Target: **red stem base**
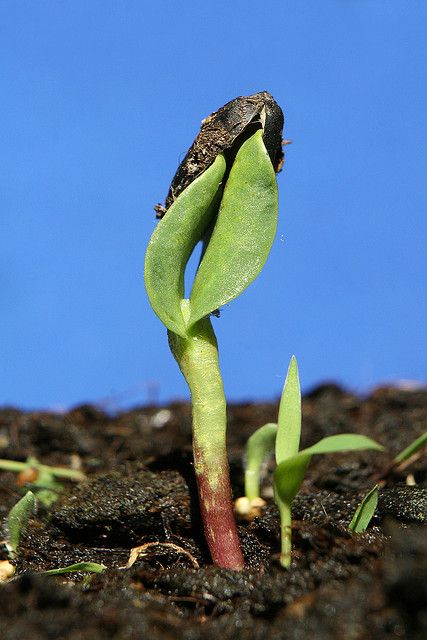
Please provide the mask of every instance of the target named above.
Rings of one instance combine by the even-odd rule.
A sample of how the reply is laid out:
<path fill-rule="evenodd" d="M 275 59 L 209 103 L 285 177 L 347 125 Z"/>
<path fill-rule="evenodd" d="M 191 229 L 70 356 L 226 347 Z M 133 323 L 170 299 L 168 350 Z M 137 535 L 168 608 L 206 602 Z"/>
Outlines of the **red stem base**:
<path fill-rule="evenodd" d="M 200 509 L 205 535 L 214 564 L 220 567 L 236 570 L 241 570 L 244 566 L 244 561 L 240 546 L 234 514 L 228 471 L 228 464 L 226 464 L 226 472 L 222 474 L 223 478 L 214 487 L 208 482 L 207 474 L 201 474 L 197 476 Z"/>

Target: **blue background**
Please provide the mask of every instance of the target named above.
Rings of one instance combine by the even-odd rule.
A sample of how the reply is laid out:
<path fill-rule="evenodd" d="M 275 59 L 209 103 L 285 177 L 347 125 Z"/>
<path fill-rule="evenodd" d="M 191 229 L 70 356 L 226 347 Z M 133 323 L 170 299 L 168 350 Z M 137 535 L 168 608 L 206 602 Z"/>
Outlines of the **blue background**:
<path fill-rule="evenodd" d="M 292 139 L 283 173 L 279 175 L 280 223 L 272 254 L 260 278 L 214 322 L 219 341 L 226 393 L 231 400 L 273 398 L 279 394 L 291 353 L 297 354 L 304 389 L 330 378 L 362 392 L 383 381 L 426 381 L 426 304 L 425 289 L 427 233 L 426 204 L 426 0 L 341 0 L 173 2 L 113 1 L 3 0 L 0 4 L 1 89 L 0 148 L 0 403 L 31 407 L 63 408 L 85 400 L 102 402 L 107 407 L 188 397 L 186 386 L 169 352 L 164 328 L 150 309 L 143 286 L 143 254 L 154 225 L 153 204 L 163 200 L 177 165 L 197 133 L 201 119 L 233 97 L 268 89 L 282 106 L 286 117 L 285 136 Z"/>

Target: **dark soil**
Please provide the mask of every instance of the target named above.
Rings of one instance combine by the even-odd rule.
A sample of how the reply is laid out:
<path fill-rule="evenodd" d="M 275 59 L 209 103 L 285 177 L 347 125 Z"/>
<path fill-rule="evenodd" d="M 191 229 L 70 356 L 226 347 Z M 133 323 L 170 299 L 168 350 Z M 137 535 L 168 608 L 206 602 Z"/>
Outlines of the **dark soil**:
<path fill-rule="evenodd" d="M 240 573 L 212 567 L 201 533 L 191 458 L 191 407 L 186 404 L 173 404 L 165 408 L 145 407 L 112 417 L 91 406 L 81 406 L 63 415 L 42 412 L 24 413 L 14 409 L 0 409 L 0 457 L 19 461 L 35 455 L 43 464 L 79 466 L 89 475 L 86 483 L 70 483 L 50 510 L 39 506 L 21 541 L 14 578 L 0 586 L 0 636 L 1 640 L 36 639 L 105 640 L 167 639 L 307 640 L 424 639 L 427 635 L 427 538 L 424 524 L 427 512 L 426 456 L 421 456 L 405 469 L 389 474 L 381 493 L 378 509 L 366 534 L 351 534 L 347 526 L 361 497 L 373 486 L 375 476 L 387 467 L 392 457 L 427 429 L 427 392 L 382 388 L 363 400 L 332 385 L 323 385 L 304 398 L 303 447 L 308 446 L 324 436 L 342 432 L 358 432 L 375 438 L 386 447 L 387 453 L 367 452 L 315 457 L 293 511 L 293 564 L 289 572 L 278 565 L 279 517 L 271 497 L 269 468 L 265 479 L 266 509 L 254 522 L 241 522 L 239 530 L 248 567 Z M 229 453 L 235 497 L 242 495 L 244 442 L 262 424 L 277 420 L 277 403 L 233 405 L 229 409 Z M 16 474 L 0 471 L 0 511 L 2 524 L 22 493 Z M 40 575 L 41 571 L 82 561 L 102 562 L 108 569 L 100 574 Z M 150 545 L 129 569 L 125 569 L 131 548 L 150 542 L 167 542 L 170 546 Z M 0 539 L 8 538 L 5 525 Z M 8 557 L 4 546 L 0 560 Z"/>

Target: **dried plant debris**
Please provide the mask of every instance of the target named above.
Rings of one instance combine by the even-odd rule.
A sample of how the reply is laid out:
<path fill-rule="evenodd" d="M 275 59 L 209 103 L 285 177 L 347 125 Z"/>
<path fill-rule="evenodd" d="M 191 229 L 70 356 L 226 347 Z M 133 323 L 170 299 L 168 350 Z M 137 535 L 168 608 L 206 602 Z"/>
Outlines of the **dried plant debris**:
<path fill-rule="evenodd" d="M 162 217 L 180 193 L 210 166 L 218 155 L 224 153 L 230 168 L 236 153 L 241 144 L 260 128 L 264 129 L 263 141 L 268 152 L 275 171 L 279 172 L 283 166 L 282 131 L 284 123 L 284 117 L 281 108 L 268 92 L 264 91 L 250 96 L 240 96 L 229 102 L 203 120 L 200 132 L 181 163 L 171 183 L 164 206 L 156 205 L 155 209 L 158 219 Z"/>

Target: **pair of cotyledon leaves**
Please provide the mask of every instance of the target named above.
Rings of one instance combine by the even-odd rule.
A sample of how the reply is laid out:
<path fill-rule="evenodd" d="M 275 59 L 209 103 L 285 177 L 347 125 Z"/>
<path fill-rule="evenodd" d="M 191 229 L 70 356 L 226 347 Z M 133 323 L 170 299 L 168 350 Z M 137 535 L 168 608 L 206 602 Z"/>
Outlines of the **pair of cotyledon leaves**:
<path fill-rule="evenodd" d="M 182 337 L 186 337 L 191 327 L 201 319 L 240 295 L 243 291 L 259 274 L 269 254 L 277 228 L 278 198 L 275 172 L 263 141 L 263 130 L 259 129 L 243 143 L 238 151 L 225 184 L 226 162 L 224 155 L 218 155 L 212 165 L 179 195 L 155 229 L 148 246 L 145 261 L 145 283 L 150 302 L 156 314 L 168 329 Z M 189 300 L 189 317 L 185 319 L 182 311 L 182 301 L 184 297 L 184 272 L 189 259 L 196 245 L 203 238 L 207 239 L 206 247 L 195 276 Z"/>

